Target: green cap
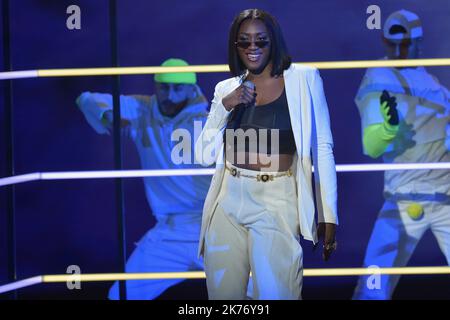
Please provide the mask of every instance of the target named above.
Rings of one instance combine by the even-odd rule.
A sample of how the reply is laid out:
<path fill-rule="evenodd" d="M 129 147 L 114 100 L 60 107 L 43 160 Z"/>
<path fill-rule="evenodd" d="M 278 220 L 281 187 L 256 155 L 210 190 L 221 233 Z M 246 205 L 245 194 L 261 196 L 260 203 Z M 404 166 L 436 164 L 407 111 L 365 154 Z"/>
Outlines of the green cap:
<path fill-rule="evenodd" d="M 196 74 L 193 72 L 184 72 L 182 73 L 163 73 L 155 74 L 154 79 L 156 82 L 163 83 L 168 83 L 189 84 L 195 84 L 197 79 L 196 78 Z M 181 59 L 171 58 L 163 62 L 161 66 L 167 67 L 184 66 L 190 65 L 185 61 Z"/>

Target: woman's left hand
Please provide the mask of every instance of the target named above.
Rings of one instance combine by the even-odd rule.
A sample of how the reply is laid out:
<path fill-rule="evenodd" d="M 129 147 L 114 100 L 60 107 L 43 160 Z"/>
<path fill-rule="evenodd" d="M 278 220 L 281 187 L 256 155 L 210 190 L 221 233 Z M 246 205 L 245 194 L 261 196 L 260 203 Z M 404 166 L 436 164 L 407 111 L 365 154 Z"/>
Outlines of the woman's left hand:
<path fill-rule="evenodd" d="M 324 261 L 327 261 L 330 257 L 332 253 L 336 250 L 336 247 L 337 243 L 335 238 L 336 230 L 336 224 L 330 223 L 319 223 L 318 225 L 317 232 L 319 243 L 323 238 L 323 252 L 322 256 Z M 314 247 L 314 250 L 317 245 L 317 243 Z"/>

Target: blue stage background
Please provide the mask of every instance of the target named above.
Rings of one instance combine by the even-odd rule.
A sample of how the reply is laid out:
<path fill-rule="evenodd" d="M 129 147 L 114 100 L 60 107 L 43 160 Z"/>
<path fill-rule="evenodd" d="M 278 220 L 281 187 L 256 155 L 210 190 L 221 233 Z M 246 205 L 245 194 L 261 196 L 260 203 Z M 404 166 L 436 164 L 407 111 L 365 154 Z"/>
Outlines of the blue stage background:
<path fill-rule="evenodd" d="M 450 58 L 449 24 L 450 4 L 449 0 L 343 1 L 320 0 L 288 1 L 207 1 L 118 0 L 119 60 L 121 66 L 156 66 L 169 57 L 180 57 L 192 64 L 226 64 L 228 29 L 234 16 L 243 9 L 257 7 L 270 11 L 280 22 L 294 62 L 377 59 L 382 57 L 381 31 L 366 29 L 367 7 L 373 4 L 380 5 L 383 22 L 391 12 L 403 8 L 416 12 L 422 19 L 425 34 L 424 58 Z M 64 274 L 68 265 L 79 265 L 83 273 L 114 272 L 117 268 L 117 234 L 114 181 L 110 179 L 91 180 L 45 181 L 19 184 L 16 189 L 17 257 L 19 279 L 44 274 Z M 40 171 L 113 170 L 113 137 L 97 135 L 87 123 L 75 104 L 76 97 L 83 91 L 112 92 L 112 80 L 108 77 L 64 77 L 13 80 L 15 166 L 17 175 Z M 13 0 L 11 4 L 11 49 L 13 70 L 91 67 L 106 67 L 111 65 L 108 0 L 59 0 Z M 322 262 L 319 253 L 313 253 L 311 243 L 303 241 L 305 268 L 340 267 L 360 267 L 372 227 L 382 203 L 383 173 L 346 173 L 338 174 L 340 227 L 338 233 L 339 249 L 329 263 Z M 381 162 L 362 155 L 359 115 L 353 99 L 364 73 L 363 69 L 321 71 L 330 111 L 337 164 Z M 138 179 L 124 179 L 127 229 L 127 250 L 129 256 L 139 238 L 155 223 L 146 201 L 142 181 Z M 111 282 L 82 283 L 82 290 L 68 290 L 64 284 L 46 284 L 18 291 L 21 298 L 104 299 Z M 395 298 L 450 298 L 449 278 L 441 276 L 407 276 L 400 281 Z M 357 277 L 305 278 L 304 298 L 349 299 Z M 431 233 L 427 232 L 411 259 L 410 265 L 444 265 L 445 261 Z M 206 288 L 203 280 L 191 280 L 168 290 L 161 298 L 206 298 Z M 153 94 L 152 75 L 121 76 L 121 93 Z M 6 283 L 6 218 L 4 189 L 0 189 L 0 284 Z M 225 73 L 198 74 L 198 82 L 210 101 L 216 83 L 229 75 Z M 66 8 L 73 3 L 81 7 L 81 30 L 67 30 L 66 25 Z M 124 141 L 124 169 L 140 169 L 139 159 L 132 141 Z M 450 87 L 449 67 L 429 68 L 445 86 Z M 0 174 L 5 177 L 5 140 L 2 132 L 0 146 Z M 4 83 L 1 82 L 0 117 L 4 120 Z M 3 71 L 3 50 L 0 50 L 0 67 Z"/>

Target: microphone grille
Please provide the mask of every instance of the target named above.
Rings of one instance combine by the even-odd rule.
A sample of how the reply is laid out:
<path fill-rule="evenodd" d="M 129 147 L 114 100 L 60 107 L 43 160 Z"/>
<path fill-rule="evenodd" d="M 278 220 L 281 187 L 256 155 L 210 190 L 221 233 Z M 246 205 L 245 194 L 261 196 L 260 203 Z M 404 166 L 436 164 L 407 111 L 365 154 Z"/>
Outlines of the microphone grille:
<path fill-rule="evenodd" d="M 255 85 L 252 81 L 248 80 L 247 80 L 242 84 L 245 86 L 251 89 L 255 89 Z"/>

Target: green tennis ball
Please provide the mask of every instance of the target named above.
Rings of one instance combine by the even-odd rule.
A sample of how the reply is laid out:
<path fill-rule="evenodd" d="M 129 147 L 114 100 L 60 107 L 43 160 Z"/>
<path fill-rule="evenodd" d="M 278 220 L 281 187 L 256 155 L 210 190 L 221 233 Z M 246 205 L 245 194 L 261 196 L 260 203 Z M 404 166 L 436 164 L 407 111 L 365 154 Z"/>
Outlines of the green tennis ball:
<path fill-rule="evenodd" d="M 424 211 L 422 206 L 418 203 L 414 203 L 409 206 L 408 205 L 407 211 L 408 215 L 414 220 L 417 220 L 421 218 L 423 214 Z"/>

